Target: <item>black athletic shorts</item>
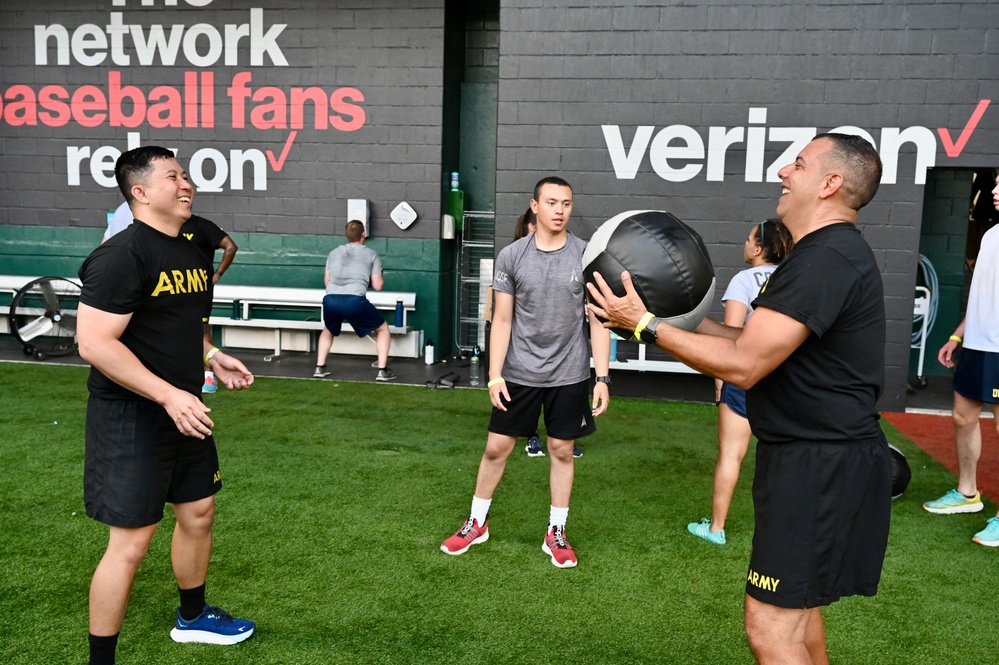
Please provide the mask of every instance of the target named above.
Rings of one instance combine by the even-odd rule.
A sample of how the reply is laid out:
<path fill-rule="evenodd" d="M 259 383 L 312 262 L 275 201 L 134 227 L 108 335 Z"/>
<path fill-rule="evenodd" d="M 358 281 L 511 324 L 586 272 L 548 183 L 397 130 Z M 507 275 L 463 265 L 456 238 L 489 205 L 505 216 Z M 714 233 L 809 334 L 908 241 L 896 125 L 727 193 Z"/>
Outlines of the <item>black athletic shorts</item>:
<path fill-rule="evenodd" d="M 218 458 L 214 438 L 198 439 L 182 435 L 161 405 L 146 400 L 105 400 L 91 396 L 88 403 L 85 433 L 84 497 L 87 516 L 114 527 L 136 528 L 158 523 L 163 517 L 165 504 L 197 501 L 213 495 L 221 488 Z"/>
<path fill-rule="evenodd" d="M 828 605 L 844 596 L 857 595 L 873 596 L 877 591 L 887 544 L 891 510 L 891 484 L 892 466 L 888 446 L 883 436 L 846 443 L 795 442 L 782 444 L 758 442 L 756 472 L 753 485 L 755 528 L 746 589 L 748 595 L 762 602 L 779 607 L 799 609 Z"/>
<path fill-rule="evenodd" d="M 510 382 L 505 383 L 512 401 L 506 403 L 507 411 L 493 408 L 489 426 L 489 432 L 516 437 L 527 437 L 537 432 L 539 416 L 543 406 L 545 428 L 548 436 L 559 439 L 573 441 L 597 431 L 589 398 L 589 379 L 574 384 L 552 387 L 537 387 L 525 386 Z"/>
<path fill-rule="evenodd" d="M 999 353 L 995 353 L 971 349 L 962 348 L 959 354 L 953 379 L 953 390 L 969 400 L 986 403 L 999 403 Z"/>

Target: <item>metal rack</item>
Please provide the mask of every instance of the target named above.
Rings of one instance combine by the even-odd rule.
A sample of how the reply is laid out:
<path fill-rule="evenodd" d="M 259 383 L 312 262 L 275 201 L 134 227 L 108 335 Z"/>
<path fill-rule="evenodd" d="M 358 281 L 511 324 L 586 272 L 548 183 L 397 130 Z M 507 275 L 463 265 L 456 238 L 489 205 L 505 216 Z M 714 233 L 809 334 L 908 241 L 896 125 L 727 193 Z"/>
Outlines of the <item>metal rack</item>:
<path fill-rule="evenodd" d="M 492 284 L 495 230 L 495 213 L 490 211 L 466 211 L 463 216 L 457 260 L 457 290 L 456 343 L 462 351 L 471 351 L 476 345 L 482 349 L 486 348 L 485 329 L 485 319 L 488 288 Z"/>

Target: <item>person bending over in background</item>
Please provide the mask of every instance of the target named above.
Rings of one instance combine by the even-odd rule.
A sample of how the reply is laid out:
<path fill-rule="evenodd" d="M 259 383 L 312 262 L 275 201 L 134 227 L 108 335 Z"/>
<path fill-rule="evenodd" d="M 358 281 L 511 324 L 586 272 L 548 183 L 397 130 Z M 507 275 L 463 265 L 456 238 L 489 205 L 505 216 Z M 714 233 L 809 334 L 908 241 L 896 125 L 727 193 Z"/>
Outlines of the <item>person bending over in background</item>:
<path fill-rule="evenodd" d="M 326 368 L 326 361 L 335 337 L 340 334 L 345 319 L 359 337 L 375 334 L 378 367 L 376 381 L 386 382 L 396 379 L 398 375 L 386 366 L 391 342 L 391 334 L 386 321 L 366 297 L 368 286 L 380 292 L 384 285 L 381 260 L 377 253 L 364 245 L 366 236 L 362 222 L 353 219 L 346 224 L 345 233 L 348 243 L 333 250 L 328 256 L 325 272 L 326 295 L 323 300 L 323 317 L 325 325 L 318 342 L 317 366 L 313 374 L 314 378 L 324 378 L 332 373 Z"/>

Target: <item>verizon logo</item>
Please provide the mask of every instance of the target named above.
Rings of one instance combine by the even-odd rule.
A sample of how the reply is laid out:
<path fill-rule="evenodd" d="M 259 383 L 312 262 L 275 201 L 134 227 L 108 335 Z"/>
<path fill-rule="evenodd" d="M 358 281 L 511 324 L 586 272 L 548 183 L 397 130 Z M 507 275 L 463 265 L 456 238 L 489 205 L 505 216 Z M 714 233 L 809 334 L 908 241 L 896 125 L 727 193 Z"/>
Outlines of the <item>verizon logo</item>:
<path fill-rule="evenodd" d="M 627 147 L 619 125 L 603 125 L 602 132 L 617 179 L 635 179 L 647 156 L 653 171 L 664 180 L 671 182 L 686 182 L 703 174 L 708 182 L 724 182 L 726 168 L 741 168 L 745 182 L 779 182 L 776 171 L 794 160 L 803 147 L 819 132 L 816 127 L 766 127 L 767 112 L 765 108 L 749 108 L 747 127 L 710 126 L 706 138 L 696 129 L 687 125 L 671 125 L 658 130 L 653 126 L 638 126 Z M 854 126 L 841 126 L 828 131 L 862 136 L 878 149 L 884 166 L 882 184 L 893 184 L 897 182 L 899 154 L 905 144 L 911 144 L 915 152 L 914 182 L 919 186 L 926 183 L 926 170 L 935 166 L 938 149 L 937 135 L 930 129 L 922 126 L 880 128 L 880 142 L 867 130 Z M 936 130 L 947 156 L 953 158 L 960 155 L 990 104 L 990 100 L 982 99 L 957 137 L 953 138 L 949 129 L 941 127 Z M 781 145 L 785 146 L 783 152 L 767 165 L 764 153 Z M 741 165 L 728 164 L 731 151 L 745 160 Z"/>

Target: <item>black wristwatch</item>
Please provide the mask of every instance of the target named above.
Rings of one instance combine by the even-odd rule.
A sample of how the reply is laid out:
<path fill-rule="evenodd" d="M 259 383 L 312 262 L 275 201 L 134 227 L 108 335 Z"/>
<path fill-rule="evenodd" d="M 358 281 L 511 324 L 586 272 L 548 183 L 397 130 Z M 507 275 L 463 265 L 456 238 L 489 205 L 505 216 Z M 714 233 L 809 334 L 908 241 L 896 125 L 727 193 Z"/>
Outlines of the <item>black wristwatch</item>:
<path fill-rule="evenodd" d="M 647 345 L 656 345 L 657 341 L 657 337 L 656 330 L 659 324 L 662 320 L 655 316 L 654 318 L 650 319 L 640 334 L 640 340 Z"/>
<path fill-rule="evenodd" d="M 595 376 L 595 382 L 608 384 L 609 385 L 612 383 L 611 378 L 608 374 L 607 376 Z"/>

